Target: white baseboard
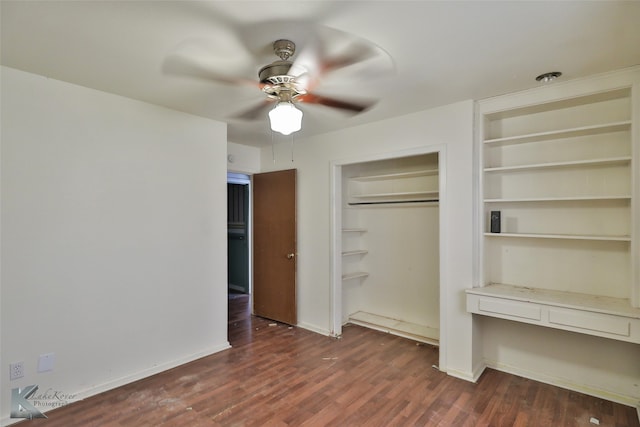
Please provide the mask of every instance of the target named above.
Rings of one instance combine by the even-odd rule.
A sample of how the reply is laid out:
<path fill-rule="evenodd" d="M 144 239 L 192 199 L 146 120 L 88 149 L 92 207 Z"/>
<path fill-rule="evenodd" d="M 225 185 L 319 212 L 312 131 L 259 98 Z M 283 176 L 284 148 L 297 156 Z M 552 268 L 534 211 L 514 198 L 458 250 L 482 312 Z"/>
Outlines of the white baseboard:
<path fill-rule="evenodd" d="M 305 322 L 301 322 L 296 325 L 296 326 L 325 336 L 331 336 L 331 334 L 329 330 Z"/>
<path fill-rule="evenodd" d="M 468 372 L 451 369 L 446 370 L 447 375 L 448 375 L 470 382 L 476 383 L 479 378 L 484 371 L 485 367 L 484 363 L 475 368 L 472 372 Z"/>
<path fill-rule="evenodd" d="M 113 389 L 148 377 L 179 366 L 196 360 L 216 353 L 232 347 L 226 342 L 219 345 L 210 347 L 197 353 L 191 354 L 187 356 L 167 362 L 114 380 L 110 381 L 73 393 L 78 398 L 73 401 L 82 400 Z M 18 418 L 12 418 L 5 416 L 0 421 L 0 426 L 8 426 L 25 420 Z M 44 410 L 40 410 L 45 414 L 49 411 Z"/>
<path fill-rule="evenodd" d="M 383 332 L 420 342 L 439 347 L 439 329 L 434 328 L 423 325 L 417 324 L 361 311 L 350 314 L 348 321 L 353 324 Z"/>
<path fill-rule="evenodd" d="M 581 393 L 618 403 L 628 406 L 635 407 L 639 407 L 639 403 L 637 397 L 622 394 L 600 388 L 577 383 L 563 378 L 547 375 L 519 368 L 509 365 L 500 363 L 495 361 L 485 360 L 486 367 L 533 380 Z M 639 414 L 640 419 L 640 409 L 638 409 Z"/>
<path fill-rule="evenodd" d="M 158 365 L 152 367 L 136 373 L 86 389 L 77 393 L 78 397 L 82 399 L 125 385 L 156 374 L 179 366 L 219 352 L 223 350 L 231 348 L 230 343 L 226 342 L 217 346 L 210 347 L 205 350 L 165 363 Z"/>
<path fill-rule="evenodd" d="M 484 372 L 487 366 L 484 362 L 481 362 L 474 368 L 473 373 L 473 382 L 476 383 Z"/>

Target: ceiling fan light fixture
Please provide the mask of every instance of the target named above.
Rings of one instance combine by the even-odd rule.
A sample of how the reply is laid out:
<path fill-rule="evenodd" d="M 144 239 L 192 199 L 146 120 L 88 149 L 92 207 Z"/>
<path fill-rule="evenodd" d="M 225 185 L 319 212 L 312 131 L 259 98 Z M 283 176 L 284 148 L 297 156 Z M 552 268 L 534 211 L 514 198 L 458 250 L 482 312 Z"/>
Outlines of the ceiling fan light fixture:
<path fill-rule="evenodd" d="M 302 111 L 296 108 L 292 102 L 286 101 L 279 102 L 269 113 L 271 129 L 284 135 L 288 135 L 301 129 L 302 119 L 303 115 Z"/>

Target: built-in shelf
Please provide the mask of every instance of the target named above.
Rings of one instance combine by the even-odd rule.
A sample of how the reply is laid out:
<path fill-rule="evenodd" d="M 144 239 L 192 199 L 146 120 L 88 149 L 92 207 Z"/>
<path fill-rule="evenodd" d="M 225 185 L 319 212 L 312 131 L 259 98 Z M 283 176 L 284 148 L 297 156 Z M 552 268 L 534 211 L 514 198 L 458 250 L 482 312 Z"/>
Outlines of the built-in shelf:
<path fill-rule="evenodd" d="M 583 240 L 608 241 L 618 241 L 627 242 L 631 241 L 631 236 L 612 236 L 590 235 L 555 234 L 531 233 L 492 233 L 488 232 L 483 234 L 488 237 L 524 238 L 547 239 Z"/>
<path fill-rule="evenodd" d="M 372 194 L 354 194 L 350 197 L 357 201 L 348 202 L 350 206 L 361 205 L 392 204 L 415 203 L 432 203 L 439 202 L 439 191 L 417 191 L 415 192 L 378 193 Z"/>
<path fill-rule="evenodd" d="M 359 176 L 350 178 L 351 180 L 360 182 L 375 181 L 395 179 L 399 179 L 419 177 L 435 175 L 438 175 L 438 169 L 432 169 L 428 170 L 425 170 L 406 172 L 385 174 L 377 175 Z"/>
<path fill-rule="evenodd" d="M 377 330 L 418 341 L 434 345 L 439 345 L 439 329 L 427 326 L 396 319 L 361 311 L 349 315 L 349 323 Z"/>
<path fill-rule="evenodd" d="M 342 252 L 342 256 L 348 256 L 359 255 L 363 255 L 368 253 L 368 250 L 364 250 L 364 249 L 362 250 L 356 250 L 346 251 Z"/>
<path fill-rule="evenodd" d="M 539 169 L 562 168 L 575 167 L 598 166 L 603 166 L 627 164 L 631 162 L 631 156 L 625 156 L 623 157 L 603 158 L 586 160 L 555 162 L 535 164 L 511 166 L 493 167 L 485 168 L 484 171 L 489 173 L 492 172 L 514 172 Z"/>
<path fill-rule="evenodd" d="M 418 191 L 414 192 L 405 192 L 383 193 L 361 194 L 355 194 L 351 197 L 358 198 L 368 198 L 372 199 L 387 198 L 391 197 L 400 199 L 407 198 L 413 198 L 438 197 L 438 191 Z"/>
<path fill-rule="evenodd" d="M 520 287 L 502 284 L 490 284 L 483 287 L 467 289 L 467 312 L 522 322 L 636 343 L 640 343 L 640 308 L 633 308 L 627 299 L 536 288 Z"/>
<path fill-rule="evenodd" d="M 578 127 L 572 128 L 513 136 L 490 139 L 484 140 L 484 144 L 497 145 L 502 145 L 523 143 L 550 140 L 591 135 L 615 132 L 626 131 L 631 129 L 631 121 L 627 120 L 617 122 Z"/>
<path fill-rule="evenodd" d="M 342 275 L 342 279 L 345 280 L 350 280 L 354 279 L 367 277 L 370 274 L 366 272 L 353 272 L 351 273 L 347 273 Z"/>
<path fill-rule="evenodd" d="M 438 202 L 439 193 L 438 178 L 438 168 L 404 172 L 357 176 L 349 178 L 348 201 L 348 206 L 369 205 L 385 205 L 415 203 L 428 203 Z"/>
<path fill-rule="evenodd" d="M 359 241 L 361 240 L 360 234 L 367 232 L 367 229 L 363 228 L 353 227 L 349 227 L 341 229 L 345 233 L 350 233 L 351 236 L 346 239 L 355 239 Z M 353 249 L 351 250 L 346 250 L 341 252 L 342 257 L 349 257 L 362 256 L 368 253 L 368 250 L 364 249 Z M 343 272 L 342 279 L 345 280 L 349 280 L 366 277 L 369 273 L 361 271 L 356 271 L 347 273 Z"/>
<path fill-rule="evenodd" d="M 512 203 L 529 202 L 533 203 L 542 202 L 577 202 L 602 201 L 631 200 L 631 195 L 606 195 L 604 196 L 587 196 L 565 197 L 551 197 L 521 198 L 503 198 L 485 199 L 484 203 Z"/>
<path fill-rule="evenodd" d="M 480 287 L 466 291 L 468 312 L 611 338 L 640 343 L 640 308 L 640 287 L 637 261 L 640 224 L 637 210 L 638 148 L 632 129 L 638 117 L 634 104 L 633 83 L 606 85 L 603 80 L 600 91 L 568 96 L 550 93 L 534 102 L 529 96 L 496 98 L 479 103 L 480 122 L 478 139 L 481 200 L 479 232 L 481 236 Z M 494 210 L 499 212 L 496 224 L 491 222 Z M 499 229 L 501 233 L 490 233 L 490 229 Z M 583 294 L 567 293 L 566 288 Z"/>

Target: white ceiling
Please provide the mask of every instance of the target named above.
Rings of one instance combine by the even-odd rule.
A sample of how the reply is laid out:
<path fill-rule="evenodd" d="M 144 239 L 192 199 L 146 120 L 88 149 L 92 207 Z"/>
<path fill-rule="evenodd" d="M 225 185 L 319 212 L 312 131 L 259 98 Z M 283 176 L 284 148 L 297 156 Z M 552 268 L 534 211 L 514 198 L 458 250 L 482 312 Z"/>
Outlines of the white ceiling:
<path fill-rule="evenodd" d="M 1 60 L 3 65 L 229 123 L 229 141 L 258 146 L 272 142 L 266 114 L 256 122 L 229 118 L 264 99 L 264 95 L 257 87 L 229 85 L 201 78 L 178 76 L 162 70 L 169 55 L 198 46 L 197 59 L 212 70 L 229 70 L 229 74 L 257 81 L 257 69 L 277 58 L 266 48 L 277 38 L 290 37 L 299 44 L 318 25 L 370 41 L 388 53 L 393 62 L 393 73 L 375 77 L 368 74 L 367 63 L 344 68 L 326 77 L 317 88 L 317 93 L 380 99 L 376 105 L 364 113 L 349 117 L 322 106 L 304 105 L 303 129 L 297 138 L 422 110 L 466 99 L 478 99 L 538 86 L 535 77 L 542 72 L 561 71 L 565 80 L 640 64 L 640 1 L 334 1 L 90 1 L 1 1 Z"/>

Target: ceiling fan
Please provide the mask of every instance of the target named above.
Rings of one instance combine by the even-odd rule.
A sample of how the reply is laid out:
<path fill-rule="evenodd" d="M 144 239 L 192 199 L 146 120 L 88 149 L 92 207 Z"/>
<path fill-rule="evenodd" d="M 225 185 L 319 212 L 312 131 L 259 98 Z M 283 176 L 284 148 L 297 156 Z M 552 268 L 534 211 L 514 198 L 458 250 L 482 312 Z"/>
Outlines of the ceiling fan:
<path fill-rule="evenodd" d="M 220 83 L 236 85 L 250 85 L 260 89 L 264 97 L 253 106 L 239 113 L 234 114 L 229 118 L 244 120 L 260 120 L 268 116 L 273 131 L 288 135 L 301 129 L 303 112 L 298 107 L 304 104 L 326 107 L 352 115 L 364 112 L 375 104 L 377 100 L 360 96 L 355 99 L 347 93 L 341 93 L 337 96 L 320 94 L 323 85 L 337 74 L 344 80 L 345 71 L 335 73 L 339 70 L 352 70 L 345 74 L 359 84 L 367 80 L 388 74 L 393 68 L 391 60 L 385 52 L 373 43 L 326 27 L 315 27 L 312 32 L 313 36 L 300 37 L 305 45 L 298 53 L 293 37 L 279 38 L 272 42 L 270 47 L 278 59 L 258 69 L 256 81 L 246 77 L 246 68 L 234 73 L 227 70 L 223 72 L 215 69 L 215 64 L 207 63 L 195 57 L 182 55 L 178 52 L 165 60 L 165 71 L 174 74 L 205 78 Z M 246 41 L 248 52 L 260 52 L 265 49 L 250 48 L 252 41 Z"/>

